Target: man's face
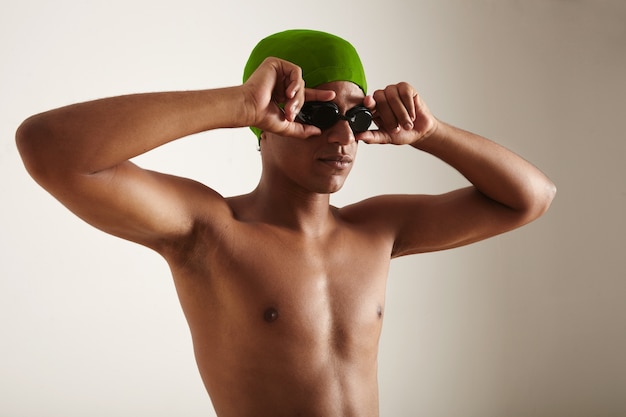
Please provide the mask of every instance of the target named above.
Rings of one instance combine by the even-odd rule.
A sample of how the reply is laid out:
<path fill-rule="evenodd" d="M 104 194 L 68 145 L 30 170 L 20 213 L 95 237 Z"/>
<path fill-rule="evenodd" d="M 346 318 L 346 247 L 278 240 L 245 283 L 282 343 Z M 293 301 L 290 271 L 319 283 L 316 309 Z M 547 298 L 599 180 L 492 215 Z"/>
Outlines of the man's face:
<path fill-rule="evenodd" d="M 261 151 L 263 162 L 264 175 L 270 175 L 271 182 L 284 181 L 302 188 L 306 191 L 318 193 L 332 193 L 338 191 L 343 185 L 351 169 L 356 157 L 357 147 L 357 142 L 348 122 L 344 120 L 338 120 L 334 125 L 322 131 L 320 135 L 309 137 L 305 139 L 297 139 L 266 133 L 261 145 Z M 339 81 L 321 85 L 316 88 L 335 91 L 336 95 L 333 101 L 338 107 L 341 114 L 363 103 L 364 95 L 358 86 L 350 82 Z"/>

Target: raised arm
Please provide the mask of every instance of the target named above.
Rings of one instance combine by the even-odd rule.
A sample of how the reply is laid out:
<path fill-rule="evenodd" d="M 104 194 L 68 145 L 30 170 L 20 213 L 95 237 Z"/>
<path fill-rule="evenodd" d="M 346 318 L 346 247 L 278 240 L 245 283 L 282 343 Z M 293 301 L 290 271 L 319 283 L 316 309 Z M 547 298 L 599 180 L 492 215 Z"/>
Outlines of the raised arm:
<path fill-rule="evenodd" d="M 254 125 L 268 130 L 289 132 L 293 136 L 306 136 L 315 128 L 292 122 L 304 100 L 305 91 L 299 68 L 284 61 L 270 59 L 242 86 L 210 90 L 140 94 L 115 97 L 71 105 L 30 117 L 19 128 L 16 135 L 18 148 L 27 169 L 34 179 L 77 215 L 93 225 L 109 233 L 158 249 L 162 244 L 174 241 L 190 234 L 198 217 L 218 218 L 227 213 L 223 198 L 209 188 L 192 181 L 141 169 L 129 161 L 133 157 L 177 139 L 206 130 Z M 276 102 L 286 103 L 284 115 L 278 107 Z"/>
<path fill-rule="evenodd" d="M 415 148 L 432 154 L 456 169 L 469 180 L 472 186 L 436 196 L 416 195 L 383 197 L 369 202 L 371 211 L 386 213 L 387 222 L 395 235 L 394 256 L 445 249 L 471 243 L 521 226 L 541 216 L 549 207 L 556 191 L 554 184 L 539 170 L 521 157 L 492 141 L 437 120 L 430 112 L 415 90 L 409 84 L 401 83 L 378 91 L 366 99 L 366 104 L 374 110 L 379 130 L 363 133 L 358 139 L 370 143 L 408 144 Z"/>
<path fill-rule="evenodd" d="M 192 182 L 140 169 L 127 160 L 176 139 L 205 130 L 235 125 L 238 121 L 232 119 L 227 109 L 241 102 L 236 89 L 186 92 L 151 93 L 108 98 L 64 107 L 33 116 L 25 121 L 17 131 L 17 145 L 27 169 L 36 181 L 76 214 L 91 224 L 109 233 L 153 247 L 160 239 L 188 234 L 193 224 L 193 213 L 183 195 L 200 196 L 203 192 L 200 187 Z"/>

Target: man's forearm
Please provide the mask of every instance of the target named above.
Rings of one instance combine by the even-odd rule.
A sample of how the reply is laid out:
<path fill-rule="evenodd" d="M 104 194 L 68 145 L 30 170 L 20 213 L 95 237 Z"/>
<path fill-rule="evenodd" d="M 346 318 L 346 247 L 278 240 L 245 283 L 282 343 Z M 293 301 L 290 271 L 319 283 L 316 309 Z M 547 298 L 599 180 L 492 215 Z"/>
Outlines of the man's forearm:
<path fill-rule="evenodd" d="M 555 186 L 542 172 L 521 157 L 492 141 L 480 136 L 441 122 L 433 134 L 417 142 L 412 146 L 436 156 L 456 169 L 468 179 L 481 193 L 494 200 L 515 210 L 526 211 L 533 216 L 543 213 L 551 201 L 555 191 Z"/>
<path fill-rule="evenodd" d="M 176 139 L 203 131 L 217 128 L 242 126 L 242 95 L 236 87 L 220 89 L 182 92 L 149 93 L 114 97 L 71 105 L 36 115 L 26 120 L 18 130 L 17 139 L 22 156 L 36 164 L 51 164 L 61 168 L 88 174 L 101 171 Z"/>

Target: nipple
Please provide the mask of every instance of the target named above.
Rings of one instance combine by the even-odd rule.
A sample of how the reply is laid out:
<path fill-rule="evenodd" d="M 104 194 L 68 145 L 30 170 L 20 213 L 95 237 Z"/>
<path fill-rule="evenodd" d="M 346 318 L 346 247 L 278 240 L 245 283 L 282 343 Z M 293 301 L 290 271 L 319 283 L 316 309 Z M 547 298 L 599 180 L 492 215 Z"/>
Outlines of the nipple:
<path fill-rule="evenodd" d="M 266 309 L 263 316 L 265 321 L 269 323 L 274 321 L 277 320 L 278 316 L 278 312 L 275 308 L 271 307 L 267 309 Z"/>

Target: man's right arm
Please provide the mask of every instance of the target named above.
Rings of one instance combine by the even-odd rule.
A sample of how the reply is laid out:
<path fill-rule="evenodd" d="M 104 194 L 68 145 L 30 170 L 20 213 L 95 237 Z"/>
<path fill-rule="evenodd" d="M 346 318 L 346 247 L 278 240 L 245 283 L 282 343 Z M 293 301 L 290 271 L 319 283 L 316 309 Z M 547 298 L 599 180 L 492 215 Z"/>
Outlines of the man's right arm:
<path fill-rule="evenodd" d="M 209 189 L 191 181 L 144 170 L 131 163 L 129 159 L 176 139 L 206 130 L 242 125 L 246 121 L 243 117 L 236 118 L 233 109 L 242 109 L 242 90 L 234 87 L 224 89 L 184 92 L 152 93 L 115 97 L 77 104 L 49 111 L 29 118 L 19 128 L 16 135 L 18 147 L 27 169 L 35 180 L 77 215 L 93 225 L 109 233 L 155 248 L 159 242 L 180 237 L 190 233 L 194 218 L 193 208 L 200 200 L 217 202 L 222 199 Z"/>
<path fill-rule="evenodd" d="M 109 233 L 160 250 L 164 244 L 189 236 L 199 217 L 215 222 L 230 213 L 223 198 L 213 190 L 193 181 L 141 169 L 128 160 L 164 144 L 192 134 L 212 129 L 251 126 L 294 137 L 306 137 L 320 132 L 316 127 L 293 122 L 305 99 L 330 101 L 335 95 L 329 91 L 305 89 L 300 68 L 288 62 L 274 58 L 267 58 L 242 86 L 210 90 L 140 94 L 115 97 L 76 104 L 32 116 L 19 127 L 16 136 L 18 148 L 27 169 L 34 179 L 74 213 L 89 223 Z M 275 103 L 284 103 L 284 111 Z"/>

